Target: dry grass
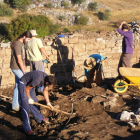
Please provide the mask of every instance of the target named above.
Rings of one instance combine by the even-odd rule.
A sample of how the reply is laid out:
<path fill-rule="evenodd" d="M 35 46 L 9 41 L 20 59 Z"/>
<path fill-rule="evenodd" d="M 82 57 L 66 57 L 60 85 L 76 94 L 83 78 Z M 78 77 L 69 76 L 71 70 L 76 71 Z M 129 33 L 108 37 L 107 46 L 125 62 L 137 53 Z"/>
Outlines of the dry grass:
<path fill-rule="evenodd" d="M 101 23 L 96 15 L 94 15 L 98 12 L 84 11 L 83 10 L 83 14 L 93 18 L 93 25 L 83 26 L 78 27 L 80 26 L 66 27 L 68 28 L 72 31 L 76 30 L 80 30 L 82 29 L 92 31 L 96 31 L 100 30 L 109 31 L 116 29 L 120 22 L 123 21 L 129 22 L 134 21 L 136 21 L 140 19 L 140 8 L 139 10 L 140 1 L 138 0 L 96 0 L 97 3 L 100 4 L 104 5 L 109 8 L 111 9 L 111 13 L 110 20 L 108 21 L 101 21 Z M 1 20 L 11 21 L 14 18 L 18 17 L 20 14 L 24 14 L 23 13 L 19 13 L 16 9 L 14 12 L 15 13 L 13 17 L 0 17 L 0 21 Z M 37 13 L 33 11 L 35 10 L 32 10 L 28 13 L 32 14 L 36 14 Z M 104 11 L 106 9 L 102 7 L 98 10 L 100 11 Z M 65 9 L 54 9 L 54 8 L 51 10 L 57 10 L 62 11 Z M 54 17 L 49 18 L 53 20 L 54 20 Z M 75 9 L 71 9 L 72 11 Z"/>

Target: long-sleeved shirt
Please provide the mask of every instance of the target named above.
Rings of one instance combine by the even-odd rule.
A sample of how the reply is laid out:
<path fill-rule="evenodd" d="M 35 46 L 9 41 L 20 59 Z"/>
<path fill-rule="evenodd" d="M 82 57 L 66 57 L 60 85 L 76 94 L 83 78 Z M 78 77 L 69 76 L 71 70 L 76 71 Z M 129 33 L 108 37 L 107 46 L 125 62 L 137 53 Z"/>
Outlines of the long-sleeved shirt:
<path fill-rule="evenodd" d="M 122 43 L 122 52 L 124 53 L 133 54 L 133 47 L 132 49 L 133 41 L 133 36 L 131 31 L 130 30 L 125 32 L 126 31 L 121 30 L 123 29 L 118 28 L 118 32 L 123 36 L 124 36 Z"/>

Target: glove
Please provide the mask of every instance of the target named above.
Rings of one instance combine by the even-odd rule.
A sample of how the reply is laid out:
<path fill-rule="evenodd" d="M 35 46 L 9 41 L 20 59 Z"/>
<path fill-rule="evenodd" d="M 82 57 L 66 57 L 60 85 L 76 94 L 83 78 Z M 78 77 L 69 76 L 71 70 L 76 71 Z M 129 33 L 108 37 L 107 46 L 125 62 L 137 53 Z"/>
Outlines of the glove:
<path fill-rule="evenodd" d="M 50 102 L 46 104 L 48 105 L 46 106 L 49 106 L 52 111 L 53 111 L 54 107 L 52 106 Z"/>
<path fill-rule="evenodd" d="M 34 104 L 34 100 L 31 98 L 28 100 L 29 104 Z"/>

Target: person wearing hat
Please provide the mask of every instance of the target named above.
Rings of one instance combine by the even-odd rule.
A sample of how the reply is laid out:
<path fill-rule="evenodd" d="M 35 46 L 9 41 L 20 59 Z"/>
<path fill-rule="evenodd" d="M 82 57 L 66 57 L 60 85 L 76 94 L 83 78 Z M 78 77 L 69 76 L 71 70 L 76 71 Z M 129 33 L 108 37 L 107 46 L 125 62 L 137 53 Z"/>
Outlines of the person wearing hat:
<path fill-rule="evenodd" d="M 28 53 L 30 62 L 30 71 L 36 70 L 40 70 L 44 72 L 44 67 L 42 54 L 45 56 L 48 61 L 49 56 L 46 51 L 41 40 L 42 39 L 37 38 L 38 33 L 37 35 L 36 30 L 30 30 L 31 34 L 32 34 L 32 38 L 25 46 L 26 49 Z M 38 89 L 40 92 L 43 92 L 43 87 L 42 87 Z"/>
<path fill-rule="evenodd" d="M 98 54 L 93 54 L 89 56 L 84 62 L 85 76 L 87 77 L 86 86 L 87 87 L 91 87 L 91 83 L 93 83 L 94 76 L 96 73 L 96 84 L 100 84 L 101 82 L 102 77 L 101 76 L 101 69 L 100 64 L 101 66 L 101 61 L 105 59 L 102 55 Z"/>

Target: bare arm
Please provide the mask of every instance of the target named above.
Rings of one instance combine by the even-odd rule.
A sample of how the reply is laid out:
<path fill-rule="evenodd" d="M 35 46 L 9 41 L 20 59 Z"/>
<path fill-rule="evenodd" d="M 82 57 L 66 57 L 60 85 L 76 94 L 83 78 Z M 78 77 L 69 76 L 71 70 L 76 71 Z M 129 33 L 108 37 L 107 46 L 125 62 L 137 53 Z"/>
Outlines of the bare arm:
<path fill-rule="evenodd" d="M 44 55 L 46 58 L 49 57 L 44 47 L 41 47 L 40 50 Z"/>
<path fill-rule="evenodd" d="M 44 93 L 44 97 L 46 101 L 46 103 L 50 103 L 48 90 L 48 86 L 46 86 L 45 88 L 44 86 L 43 95 Z"/>
<path fill-rule="evenodd" d="M 123 22 L 121 22 L 120 26 L 119 24 L 119 29 L 122 29 L 122 25 L 126 23 L 124 20 Z"/>
<path fill-rule="evenodd" d="M 26 69 L 24 65 L 22 60 L 21 55 L 17 55 L 17 60 L 20 67 L 23 73 L 26 73 Z"/>
<path fill-rule="evenodd" d="M 28 98 L 30 99 L 31 98 L 30 95 L 30 89 L 34 88 L 30 86 L 26 86 L 25 90 Z"/>

